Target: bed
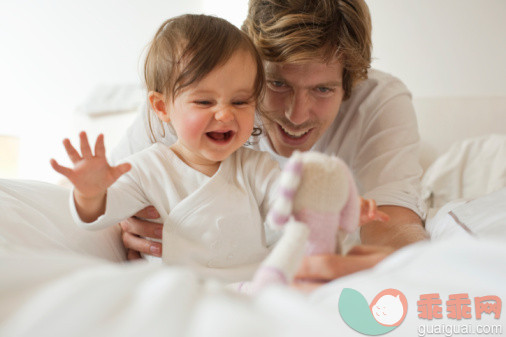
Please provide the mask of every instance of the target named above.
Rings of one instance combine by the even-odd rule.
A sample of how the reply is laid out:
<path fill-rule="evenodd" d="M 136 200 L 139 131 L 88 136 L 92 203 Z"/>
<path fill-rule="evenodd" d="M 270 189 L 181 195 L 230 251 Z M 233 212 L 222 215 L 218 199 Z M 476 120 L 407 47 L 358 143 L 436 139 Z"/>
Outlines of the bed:
<path fill-rule="evenodd" d="M 474 306 L 470 318 L 464 321 L 453 319 L 445 310 L 444 303 L 454 294 L 467 294 L 469 299 L 486 296 L 506 299 L 506 97 L 486 98 L 429 98 L 415 100 L 423 144 L 421 162 L 425 170 L 423 181 L 423 194 L 429 209 L 426 227 L 432 237 L 432 241 L 415 244 L 398 251 L 373 268 L 334 281 L 309 294 L 302 294 L 285 287 L 270 287 L 253 298 L 234 293 L 216 281 L 200 279 L 189 270 L 146 263 L 122 263 L 125 258 L 117 227 L 98 232 L 88 232 L 70 224 L 70 214 L 60 206 L 67 204 L 69 189 L 40 182 L 19 180 L 0 180 L 0 336 L 307 336 L 359 336 L 363 335 L 351 328 L 340 313 L 340 297 L 344 289 L 355 289 L 369 302 L 382 290 L 392 288 L 400 290 L 406 297 L 408 310 L 403 322 L 387 335 L 409 336 L 429 334 L 431 329 L 461 329 L 465 324 L 477 334 L 479 324 L 506 334 L 506 315 L 484 314 L 479 320 Z M 421 295 L 436 293 L 443 303 L 443 317 L 439 319 L 421 319 Z"/>

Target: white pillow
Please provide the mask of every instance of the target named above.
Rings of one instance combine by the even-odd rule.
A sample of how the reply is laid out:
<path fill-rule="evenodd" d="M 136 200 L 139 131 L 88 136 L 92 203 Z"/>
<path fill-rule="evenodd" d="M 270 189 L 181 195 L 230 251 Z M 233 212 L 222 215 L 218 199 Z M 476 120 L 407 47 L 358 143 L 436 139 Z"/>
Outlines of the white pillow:
<path fill-rule="evenodd" d="M 433 218 L 426 222 L 426 229 L 430 234 L 432 239 L 447 239 L 451 237 L 468 236 L 472 236 L 480 238 L 488 238 L 496 240 L 506 240 L 506 187 L 500 190 L 467 202 L 451 202 L 442 207 Z"/>
<path fill-rule="evenodd" d="M 119 231 L 119 226 L 114 226 L 105 230 L 94 232 L 87 231 L 78 227 L 74 223 L 70 214 L 69 203 L 69 189 L 63 187 L 41 182 L 33 181 L 0 179 L 0 246 L 16 246 L 30 249 L 68 251 L 94 256 L 113 261 L 121 261 L 125 259 L 125 251 L 122 244 Z"/>
<path fill-rule="evenodd" d="M 449 202 L 461 199 L 470 200 L 498 190 L 506 186 L 506 134 L 494 134 L 481 137 L 469 139 L 455 144 L 445 153 L 440 156 L 429 168 L 422 179 L 422 194 L 429 208 L 437 209 Z"/>

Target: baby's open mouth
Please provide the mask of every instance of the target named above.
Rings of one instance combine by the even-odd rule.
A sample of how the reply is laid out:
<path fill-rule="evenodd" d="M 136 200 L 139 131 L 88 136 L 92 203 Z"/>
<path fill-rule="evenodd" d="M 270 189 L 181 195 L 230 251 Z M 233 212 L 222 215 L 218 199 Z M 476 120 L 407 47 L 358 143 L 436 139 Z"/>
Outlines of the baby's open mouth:
<path fill-rule="evenodd" d="M 225 132 L 210 132 L 206 133 L 207 136 L 213 140 L 219 142 L 225 142 L 229 140 L 233 135 L 235 133 L 232 131 L 227 131 Z"/>

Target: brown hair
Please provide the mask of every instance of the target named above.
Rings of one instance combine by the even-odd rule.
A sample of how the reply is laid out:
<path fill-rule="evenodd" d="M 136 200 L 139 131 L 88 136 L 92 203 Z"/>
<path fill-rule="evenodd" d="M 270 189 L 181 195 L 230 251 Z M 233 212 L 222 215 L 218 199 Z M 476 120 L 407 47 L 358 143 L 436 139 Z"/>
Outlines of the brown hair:
<path fill-rule="evenodd" d="M 258 106 L 264 88 L 265 80 L 262 60 L 255 46 L 246 34 L 226 20 L 214 16 L 188 14 L 169 19 L 163 23 L 156 33 L 149 47 L 144 66 L 144 75 L 147 91 L 153 91 L 161 93 L 168 99 L 174 100 L 177 95 L 187 87 L 202 79 L 218 66 L 225 64 L 235 52 L 241 49 L 249 52 L 255 61 L 257 69 L 253 97 Z M 153 137 L 155 139 L 151 125 L 151 119 L 148 115 L 149 126 Z M 259 131 L 254 130 L 254 134 Z"/>
<path fill-rule="evenodd" d="M 364 0 L 250 0 L 248 17 L 241 28 L 253 39 L 264 60 L 283 63 L 303 62 L 313 60 L 317 58 L 327 62 L 337 56 L 344 65 L 343 78 L 344 99 L 349 98 L 353 86 L 358 80 L 367 78 L 367 71 L 370 67 L 372 46 L 371 35 L 371 22 L 369 10 Z"/>

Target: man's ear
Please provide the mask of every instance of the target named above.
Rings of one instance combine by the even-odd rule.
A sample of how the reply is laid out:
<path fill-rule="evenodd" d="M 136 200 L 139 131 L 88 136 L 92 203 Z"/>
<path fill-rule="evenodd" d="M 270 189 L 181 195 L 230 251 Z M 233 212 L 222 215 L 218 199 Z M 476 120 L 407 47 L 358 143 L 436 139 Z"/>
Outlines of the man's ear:
<path fill-rule="evenodd" d="M 165 97 L 163 94 L 153 91 L 148 92 L 148 98 L 152 109 L 163 122 L 169 123 L 170 119 L 168 111 L 166 102 Z"/>

